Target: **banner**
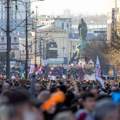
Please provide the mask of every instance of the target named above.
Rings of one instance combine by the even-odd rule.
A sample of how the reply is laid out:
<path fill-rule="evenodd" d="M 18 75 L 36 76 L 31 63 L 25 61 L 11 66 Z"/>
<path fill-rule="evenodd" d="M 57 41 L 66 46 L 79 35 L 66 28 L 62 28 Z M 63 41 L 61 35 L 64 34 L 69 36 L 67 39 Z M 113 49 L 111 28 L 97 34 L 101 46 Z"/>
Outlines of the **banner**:
<path fill-rule="evenodd" d="M 51 75 L 50 78 L 50 80 L 56 80 L 56 76 Z"/>
<path fill-rule="evenodd" d="M 35 66 L 33 65 L 31 65 L 29 73 L 30 74 L 35 72 Z"/>

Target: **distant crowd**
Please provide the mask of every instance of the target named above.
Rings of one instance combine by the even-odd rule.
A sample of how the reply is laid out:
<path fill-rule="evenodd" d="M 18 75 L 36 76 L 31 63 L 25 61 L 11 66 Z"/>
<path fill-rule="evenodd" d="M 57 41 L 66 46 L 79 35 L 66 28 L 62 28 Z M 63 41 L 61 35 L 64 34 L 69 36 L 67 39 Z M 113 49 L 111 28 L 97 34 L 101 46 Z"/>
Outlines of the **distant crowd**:
<path fill-rule="evenodd" d="M 44 66 L 40 65 L 39 66 L 35 65 L 31 65 L 28 70 L 28 77 L 31 78 L 31 74 L 35 71 L 36 77 L 38 79 L 44 78 L 47 79 L 51 77 L 49 76 L 55 76 L 57 80 L 58 79 L 61 79 L 66 77 L 67 75 L 72 74 L 73 74 L 74 78 L 80 80 L 84 80 L 84 79 L 86 75 L 87 73 L 87 75 L 91 75 L 95 73 L 95 69 L 94 65 L 86 65 L 83 67 L 79 65 L 50 65 L 48 64 Z M 25 68 L 22 64 L 21 66 L 17 67 L 18 68 L 12 67 L 10 70 L 10 79 L 25 79 Z M 6 80 L 6 67 L 2 66 L 1 68 L 0 66 L 0 79 L 4 80 L 5 78 Z"/>

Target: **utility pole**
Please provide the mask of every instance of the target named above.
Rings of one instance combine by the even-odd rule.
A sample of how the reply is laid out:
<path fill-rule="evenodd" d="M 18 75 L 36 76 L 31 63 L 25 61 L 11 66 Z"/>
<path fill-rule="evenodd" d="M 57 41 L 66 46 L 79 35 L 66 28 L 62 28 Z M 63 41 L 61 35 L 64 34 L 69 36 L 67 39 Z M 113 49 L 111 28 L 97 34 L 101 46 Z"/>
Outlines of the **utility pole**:
<path fill-rule="evenodd" d="M 37 28 L 35 30 L 35 66 L 37 62 L 36 63 L 37 51 L 37 42 L 36 44 L 37 40 Z M 37 14 L 37 9 L 38 7 L 36 5 L 36 18 L 35 22 L 36 28 L 37 26 L 37 19 L 38 21 Z"/>
<path fill-rule="evenodd" d="M 28 54 L 29 56 L 28 47 L 28 17 L 27 13 L 28 11 L 28 7 L 27 3 L 25 3 L 26 7 L 26 27 L 25 31 L 26 35 L 26 54 L 25 67 L 25 77 L 27 80 L 28 76 L 28 67 L 29 58 Z"/>
<path fill-rule="evenodd" d="M 6 6 L 7 10 L 7 19 L 6 32 L 7 42 L 7 46 L 6 59 L 6 75 L 8 76 L 6 76 L 8 80 L 10 77 L 10 55 L 11 45 L 10 32 L 10 0 L 7 0 L 7 8 Z"/>

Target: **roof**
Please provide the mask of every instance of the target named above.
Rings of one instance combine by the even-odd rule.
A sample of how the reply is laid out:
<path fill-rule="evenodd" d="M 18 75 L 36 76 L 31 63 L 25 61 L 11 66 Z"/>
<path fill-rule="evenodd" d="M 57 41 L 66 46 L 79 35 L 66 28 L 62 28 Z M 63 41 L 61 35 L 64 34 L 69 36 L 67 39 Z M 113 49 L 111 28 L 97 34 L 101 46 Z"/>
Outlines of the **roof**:
<path fill-rule="evenodd" d="M 92 33 L 87 33 L 86 39 L 87 41 L 94 40 L 106 40 L 107 36 L 107 34 L 99 34 L 95 37 L 96 36 Z M 69 33 L 69 39 L 76 40 L 76 39 L 80 39 L 79 34 L 80 33 Z"/>
<path fill-rule="evenodd" d="M 44 28 L 40 30 L 40 29 L 38 30 L 45 32 L 67 32 L 67 31 L 62 29 L 58 27 L 52 26 L 48 26 L 50 27 L 44 27 Z"/>

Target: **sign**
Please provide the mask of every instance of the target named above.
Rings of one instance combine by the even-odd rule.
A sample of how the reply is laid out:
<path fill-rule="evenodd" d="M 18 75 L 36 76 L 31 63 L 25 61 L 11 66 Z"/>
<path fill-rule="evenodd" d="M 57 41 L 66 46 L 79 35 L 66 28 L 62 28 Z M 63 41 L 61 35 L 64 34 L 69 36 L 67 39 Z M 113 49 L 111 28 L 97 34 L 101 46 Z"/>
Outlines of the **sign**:
<path fill-rule="evenodd" d="M 67 77 L 64 75 L 62 75 L 62 78 L 65 80 Z"/>
<path fill-rule="evenodd" d="M 50 80 L 56 80 L 56 76 L 52 76 L 54 75 L 50 76 Z"/>
<path fill-rule="evenodd" d="M 112 78 L 114 75 L 114 70 L 112 69 L 109 70 L 109 74 Z"/>
<path fill-rule="evenodd" d="M 86 73 L 84 80 L 96 80 L 95 77 L 95 73 L 91 74 L 93 75 L 87 75 Z"/>
<path fill-rule="evenodd" d="M 34 73 L 35 69 L 35 67 L 36 66 L 32 65 L 31 64 L 29 74 Z"/>

